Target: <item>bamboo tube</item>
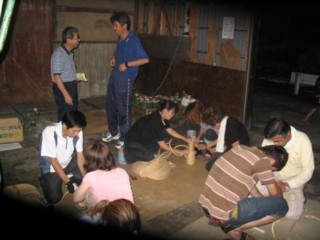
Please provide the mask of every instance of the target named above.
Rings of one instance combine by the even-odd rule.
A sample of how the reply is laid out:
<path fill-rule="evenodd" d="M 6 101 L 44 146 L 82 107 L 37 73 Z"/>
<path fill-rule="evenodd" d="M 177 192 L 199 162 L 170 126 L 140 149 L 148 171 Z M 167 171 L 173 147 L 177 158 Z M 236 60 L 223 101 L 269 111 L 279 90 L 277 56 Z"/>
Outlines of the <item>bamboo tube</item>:
<path fill-rule="evenodd" d="M 188 145 L 189 154 L 187 155 L 186 162 L 189 165 L 194 165 L 195 161 L 195 152 L 194 148 L 195 144 L 195 137 L 191 137 L 191 140 Z"/>

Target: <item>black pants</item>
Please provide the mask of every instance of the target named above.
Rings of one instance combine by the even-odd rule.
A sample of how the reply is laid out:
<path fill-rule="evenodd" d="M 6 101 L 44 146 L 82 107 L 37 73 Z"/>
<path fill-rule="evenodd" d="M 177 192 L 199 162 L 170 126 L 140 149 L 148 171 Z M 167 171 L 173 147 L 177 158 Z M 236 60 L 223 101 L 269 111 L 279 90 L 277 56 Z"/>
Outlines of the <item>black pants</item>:
<path fill-rule="evenodd" d="M 211 169 L 214 163 L 223 153 L 217 152 L 215 152 L 210 158 L 207 162 L 205 166 L 206 170 L 209 172 Z"/>
<path fill-rule="evenodd" d="M 132 163 L 138 161 L 149 161 L 154 159 L 154 157 L 155 153 L 149 148 L 143 145 L 136 142 L 129 142 L 131 143 L 125 142 L 124 151 L 124 156 L 127 163 Z"/>
<path fill-rule="evenodd" d="M 59 89 L 57 85 L 58 84 L 53 83 L 53 92 L 58 109 L 58 122 L 61 121 L 65 113 L 72 110 L 78 110 L 78 93 L 77 82 L 76 81 L 64 83 L 66 89 L 70 95 L 73 101 L 73 105 L 70 105 L 66 103 L 63 95 Z"/>
<path fill-rule="evenodd" d="M 53 204 L 55 204 L 59 202 L 62 198 L 63 193 L 62 190 L 62 179 L 54 172 L 46 173 L 41 175 L 40 180 L 40 184 L 42 188 L 44 196 L 48 203 Z M 78 167 L 77 161 L 77 157 L 75 156 L 70 162 L 64 170 L 66 174 L 72 173 L 76 178 L 81 179 L 83 178 L 81 173 Z"/>

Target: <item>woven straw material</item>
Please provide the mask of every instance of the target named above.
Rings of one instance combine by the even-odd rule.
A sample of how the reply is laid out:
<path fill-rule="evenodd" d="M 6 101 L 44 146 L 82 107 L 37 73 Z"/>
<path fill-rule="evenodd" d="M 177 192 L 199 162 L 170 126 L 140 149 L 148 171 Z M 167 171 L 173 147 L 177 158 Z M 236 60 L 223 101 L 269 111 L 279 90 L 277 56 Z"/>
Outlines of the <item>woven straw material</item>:
<path fill-rule="evenodd" d="M 4 187 L 4 195 L 17 201 L 19 201 L 38 206 L 44 206 L 44 199 L 43 199 L 41 194 L 38 189 L 34 186 L 30 184 L 26 184 L 22 183 L 21 184 L 17 184 L 9 186 Z"/>
<path fill-rule="evenodd" d="M 172 153 L 165 151 L 154 159 L 148 162 L 142 161 L 138 161 L 132 164 L 131 167 L 131 171 L 137 175 L 144 178 L 149 178 L 155 180 L 162 180 L 166 178 L 170 175 L 171 169 L 173 167 L 175 167 L 175 165 L 167 160 L 169 156 Z"/>

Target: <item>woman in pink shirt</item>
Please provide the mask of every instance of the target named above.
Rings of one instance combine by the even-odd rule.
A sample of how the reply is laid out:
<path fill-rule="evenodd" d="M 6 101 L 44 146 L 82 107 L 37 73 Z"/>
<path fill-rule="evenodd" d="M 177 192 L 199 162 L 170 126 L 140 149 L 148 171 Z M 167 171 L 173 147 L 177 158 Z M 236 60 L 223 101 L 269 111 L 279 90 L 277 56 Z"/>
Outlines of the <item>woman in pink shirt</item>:
<path fill-rule="evenodd" d="M 85 159 L 84 168 L 86 170 L 86 174 L 83 179 L 81 184 L 75 192 L 73 196 L 73 201 L 76 203 L 80 203 L 85 201 L 86 205 L 90 208 L 100 201 L 103 200 L 113 201 L 119 199 L 126 199 L 134 203 L 133 194 L 129 176 L 125 170 L 116 166 L 116 162 L 114 157 L 107 145 L 100 140 L 98 140 L 87 145 L 84 151 L 84 155 Z"/>

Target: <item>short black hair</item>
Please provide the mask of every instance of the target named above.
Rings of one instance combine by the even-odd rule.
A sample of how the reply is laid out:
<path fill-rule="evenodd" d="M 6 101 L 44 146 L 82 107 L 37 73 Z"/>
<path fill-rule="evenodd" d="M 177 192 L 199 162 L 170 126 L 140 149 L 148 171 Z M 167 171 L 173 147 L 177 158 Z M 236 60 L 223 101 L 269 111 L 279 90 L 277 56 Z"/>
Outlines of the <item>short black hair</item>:
<path fill-rule="evenodd" d="M 264 130 L 264 137 L 268 139 L 270 139 L 275 136 L 278 135 L 285 137 L 291 131 L 290 126 L 288 122 L 280 118 L 271 118 L 267 123 Z"/>
<path fill-rule="evenodd" d="M 71 39 L 73 38 L 73 34 L 76 33 L 78 33 L 78 29 L 75 27 L 67 27 L 63 30 L 62 35 L 62 42 L 65 43 L 67 42 L 67 39 Z"/>
<path fill-rule="evenodd" d="M 215 130 L 214 130 L 210 128 L 206 130 L 205 135 L 204 137 L 209 141 L 213 141 L 217 139 L 218 137 L 218 135 Z"/>
<path fill-rule="evenodd" d="M 175 101 L 169 100 L 163 100 L 159 103 L 158 110 L 161 111 L 165 109 L 170 110 L 174 109 L 174 111 L 176 114 L 179 110 L 177 103 L 173 102 Z"/>
<path fill-rule="evenodd" d="M 115 21 L 119 22 L 121 26 L 124 26 L 122 25 L 127 24 L 127 30 L 130 30 L 131 22 L 129 15 L 126 13 L 121 11 L 119 12 L 114 12 L 110 18 L 110 22 L 113 24 Z"/>
<path fill-rule="evenodd" d="M 276 170 L 279 171 L 286 165 L 286 164 L 288 160 L 288 154 L 286 150 L 281 146 L 277 145 L 271 145 L 267 146 L 261 147 L 261 150 L 269 157 L 273 158 L 275 161 L 275 162 L 272 166 L 278 169 Z"/>
<path fill-rule="evenodd" d="M 85 128 L 87 124 L 85 115 L 81 112 L 76 110 L 72 110 L 70 111 L 65 113 L 62 120 L 62 123 L 66 125 L 68 129 L 76 126 L 83 129 L 84 128 Z"/>

